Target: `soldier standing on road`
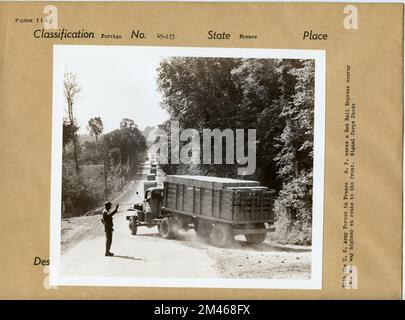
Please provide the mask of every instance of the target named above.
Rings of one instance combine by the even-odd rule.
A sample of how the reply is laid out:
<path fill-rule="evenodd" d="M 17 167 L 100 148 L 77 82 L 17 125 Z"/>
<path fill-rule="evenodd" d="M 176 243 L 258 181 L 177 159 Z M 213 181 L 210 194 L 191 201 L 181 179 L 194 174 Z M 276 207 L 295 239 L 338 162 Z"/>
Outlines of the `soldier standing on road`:
<path fill-rule="evenodd" d="M 110 211 L 112 206 L 111 202 L 107 201 L 106 203 L 105 201 L 105 209 L 103 210 L 102 217 L 102 222 L 104 225 L 105 233 L 106 237 L 106 241 L 105 256 L 113 256 L 114 254 L 110 252 L 111 244 L 112 244 L 113 226 L 113 216 L 117 213 L 119 205 L 117 203 L 115 210 L 111 211 Z"/>

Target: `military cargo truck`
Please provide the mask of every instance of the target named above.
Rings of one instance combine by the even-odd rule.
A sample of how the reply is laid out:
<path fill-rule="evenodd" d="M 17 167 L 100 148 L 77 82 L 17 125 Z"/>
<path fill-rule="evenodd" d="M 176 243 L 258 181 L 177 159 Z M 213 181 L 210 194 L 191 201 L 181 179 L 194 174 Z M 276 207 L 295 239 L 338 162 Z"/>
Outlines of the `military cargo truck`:
<path fill-rule="evenodd" d="M 163 187 L 154 187 L 145 190 L 143 203 L 135 204 L 132 209 L 133 213 L 127 216 L 131 233 L 136 235 L 138 227 L 143 226 L 152 227 L 157 226 L 160 233 L 164 238 L 175 238 L 179 230 L 188 230 L 193 228 L 199 237 L 211 239 L 214 244 L 221 246 L 225 246 L 231 242 L 235 235 L 244 235 L 247 242 L 253 244 L 263 242 L 267 233 L 275 230 L 273 225 L 275 220 L 273 208 L 274 191 L 261 185 L 256 181 L 200 176 L 168 175 Z"/>

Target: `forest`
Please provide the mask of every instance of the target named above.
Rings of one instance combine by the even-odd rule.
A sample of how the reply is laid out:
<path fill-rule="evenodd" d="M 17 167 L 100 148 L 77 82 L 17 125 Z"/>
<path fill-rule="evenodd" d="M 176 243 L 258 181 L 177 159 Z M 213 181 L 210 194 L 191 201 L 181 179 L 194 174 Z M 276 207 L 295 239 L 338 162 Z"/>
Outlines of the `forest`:
<path fill-rule="evenodd" d="M 312 186 L 315 64 L 313 60 L 259 59 L 172 57 L 161 61 L 158 71 L 157 84 L 162 96 L 161 106 L 169 113 L 170 119 L 159 127 L 169 132 L 170 121 L 179 121 L 181 129 L 193 128 L 198 130 L 211 129 L 256 129 L 256 153 L 257 168 L 254 174 L 242 178 L 256 180 L 276 191 L 275 208 L 278 219 L 277 223 L 278 235 L 283 241 L 302 244 L 310 244 L 312 227 Z M 177 165 L 167 164 L 162 167 L 167 174 L 193 174 L 241 178 L 237 173 L 237 165 L 181 164 Z"/>

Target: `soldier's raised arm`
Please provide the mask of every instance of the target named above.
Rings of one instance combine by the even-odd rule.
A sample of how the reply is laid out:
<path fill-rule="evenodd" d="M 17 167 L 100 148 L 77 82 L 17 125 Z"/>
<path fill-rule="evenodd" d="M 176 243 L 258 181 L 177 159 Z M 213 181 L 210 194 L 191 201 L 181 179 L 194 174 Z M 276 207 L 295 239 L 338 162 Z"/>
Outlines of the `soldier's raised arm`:
<path fill-rule="evenodd" d="M 119 204 L 117 204 L 115 209 L 109 214 L 113 215 L 116 214 L 118 212 Z"/>

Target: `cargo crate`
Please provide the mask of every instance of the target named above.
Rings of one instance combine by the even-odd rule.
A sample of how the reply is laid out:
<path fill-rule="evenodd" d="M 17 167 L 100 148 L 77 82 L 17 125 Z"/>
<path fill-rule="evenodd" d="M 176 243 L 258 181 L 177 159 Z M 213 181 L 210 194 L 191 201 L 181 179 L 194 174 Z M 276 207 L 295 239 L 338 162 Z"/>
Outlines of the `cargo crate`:
<path fill-rule="evenodd" d="M 274 191 L 262 186 L 256 181 L 238 180 L 234 179 L 199 176 L 166 176 L 166 180 L 164 184 L 164 196 L 163 207 L 169 211 L 196 216 L 201 216 L 205 218 L 226 222 L 236 223 L 246 223 L 263 222 L 274 223 L 273 202 Z"/>

